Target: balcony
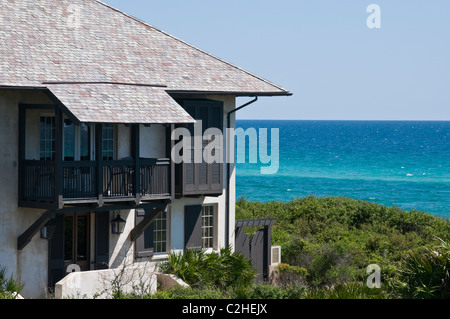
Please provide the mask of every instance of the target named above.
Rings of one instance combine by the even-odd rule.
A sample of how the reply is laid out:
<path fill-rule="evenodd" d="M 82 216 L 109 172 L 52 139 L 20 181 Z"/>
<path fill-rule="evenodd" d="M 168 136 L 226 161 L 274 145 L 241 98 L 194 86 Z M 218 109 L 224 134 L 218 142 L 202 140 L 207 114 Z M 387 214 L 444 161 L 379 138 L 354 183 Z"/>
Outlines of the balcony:
<path fill-rule="evenodd" d="M 113 161 L 85 161 L 63 162 L 58 166 L 56 162 L 29 160 L 23 160 L 21 167 L 21 176 L 19 192 L 19 206 L 26 207 L 61 208 L 65 205 L 86 204 L 90 203 L 100 205 L 110 202 L 136 202 L 152 200 L 171 199 L 171 164 L 170 159 L 158 159 L 121 160 Z"/>

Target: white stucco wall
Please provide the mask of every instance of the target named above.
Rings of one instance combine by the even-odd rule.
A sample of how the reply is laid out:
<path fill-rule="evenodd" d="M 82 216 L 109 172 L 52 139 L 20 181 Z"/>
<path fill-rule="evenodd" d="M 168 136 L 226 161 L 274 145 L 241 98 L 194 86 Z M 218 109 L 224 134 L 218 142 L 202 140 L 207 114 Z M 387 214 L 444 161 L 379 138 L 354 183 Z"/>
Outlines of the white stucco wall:
<path fill-rule="evenodd" d="M 22 251 L 17 251 L 17 238 L 45 211 L 36 209 L 17 208 L 18 198 L 18 103 L 51 103 L 43 93 L 35 91 L 0 90 L 0 184 L 0 265 L 6 267 L 10 273 L 14 273 L 16 279 L 26 284 L 21 294 L 26 298 L 43 296 L 47 281 L 48 255 L 48 241 L 42 240 L 38 233 Z"/>
<path fill-rule="evenodd" d="M 166 129 L 163 125 L 157 124 L 153 124 L 148 127 L 141 125 L 140 128 L 140 154 L 142 158 L 166 158 Z"/>
<path fill-rule="evenodd" d="M 131 128 L 124 125 L 119 124 L 118 126 L 117 124 L 116 140 L 117 142 L 115 148 L 116 146 L 116 154 L 117 160 L 120 160 L 131 156 Z"/>

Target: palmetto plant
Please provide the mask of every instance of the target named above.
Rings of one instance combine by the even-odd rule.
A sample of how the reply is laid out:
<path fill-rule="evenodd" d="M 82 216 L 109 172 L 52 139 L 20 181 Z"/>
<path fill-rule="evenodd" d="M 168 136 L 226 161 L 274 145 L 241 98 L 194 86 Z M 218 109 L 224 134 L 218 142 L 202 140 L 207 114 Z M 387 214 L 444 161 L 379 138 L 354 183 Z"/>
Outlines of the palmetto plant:
<path fill-rule="evenodd" d="M 441 240 L 441 245 L 434 249 L 424 248 L 417 252 L 409 254 L 404 260 L 399 270 L 400 280 L 403 284 L 404 294 L 409 298 L 431 299 L 440 298 L 450 298 L 450 245 Z"/>
<path fill-rule="evenodd" d="M 169 254 L 168 261 L 160 266 L 163 272 L 176 275 L 193 287 L 203 288 L 208 287 L 221 289 L 246 287 L 252 284 L 255 277 L 255 272 L 250 262 L 242 254 L 232 251 L 229 246 L 220 250 L 220 252 L 207 253 L 204 251 L 186 250 L 183 254 L 177 253 L 173 253 Z"/>
<path fill-rule="evenodd" d="M 19 283 L 14 279 L 12 275 L 9 278 L 7 275 L 7 268 L 5 267 L 0 267 L 0 299 L 12 299 L 16 298 L 16 295 L 20 293 L 23 288 L 23 285 Z"/>

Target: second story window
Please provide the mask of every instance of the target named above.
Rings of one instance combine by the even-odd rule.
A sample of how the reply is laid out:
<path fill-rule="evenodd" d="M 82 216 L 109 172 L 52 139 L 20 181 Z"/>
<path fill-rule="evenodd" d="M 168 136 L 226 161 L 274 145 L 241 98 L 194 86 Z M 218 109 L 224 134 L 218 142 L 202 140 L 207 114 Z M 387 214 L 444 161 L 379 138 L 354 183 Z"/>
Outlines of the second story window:
<path fill-rule="evenodd" d="M 90 156 L 91 150 L 91 126 L 85 124 L 81 124 L 80 127 L 80 160 L 83 161 L 88 161 L 92 158 Z"/>
<path fill-rule="evenodd" d="M 74 161 L 75 159 L 75 127 L 74 123 L 70 120 L 65 118 L 64 123 L 64 159 L 66 161 Z"/>
<path fill-rule="evenodd" d="M 114 158 L 114 125 L 112 124 L 104 124 L 102 127 L 102 154 L 103 160 L 113 160 Z"/>
<path fill-rule="evenodd" d="M 54 161 L 55 159 L 55 116 L 44 116 L 46 115 L 40 117 L 40 161 Z"/>
<path fill-rule="evenodd" d="M 75 125 L 70 119 L 64 119 L 64 161 L 90 161 L 91 145 L 90 141 L 91 135 L 91 128 L 88 124 L 83 123 L 79 125 Z"/>

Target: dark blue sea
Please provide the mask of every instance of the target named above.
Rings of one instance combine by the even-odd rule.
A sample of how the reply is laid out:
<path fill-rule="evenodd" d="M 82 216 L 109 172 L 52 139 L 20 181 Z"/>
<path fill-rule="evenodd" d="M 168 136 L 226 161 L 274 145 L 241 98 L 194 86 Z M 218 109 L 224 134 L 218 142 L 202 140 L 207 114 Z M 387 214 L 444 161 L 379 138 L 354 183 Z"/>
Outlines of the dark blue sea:
<path fill-rule="evenodd" d="M 275 128 L 279 129 L 279 144 L 274 146 L 279 146 L 279 169 L 275 175 L 263 175 L 260 168 L 270 166 L 263 163 L 249 163 L 248 153 L 246 163 L 236 163 L 236 196 L 256 201 L 288 201 L 294 198 L 315 195 L 319 197 L 334 196 L 343 196 L 390 206 L 394 205 L 403 209 L 424 211 L 443 217 L 450 218 L 450 122 L 394 121 L 297 121 L 237 120 L 237 128 L 268 128 L 269 152 L 270 156 L 270 129 Z"/>

